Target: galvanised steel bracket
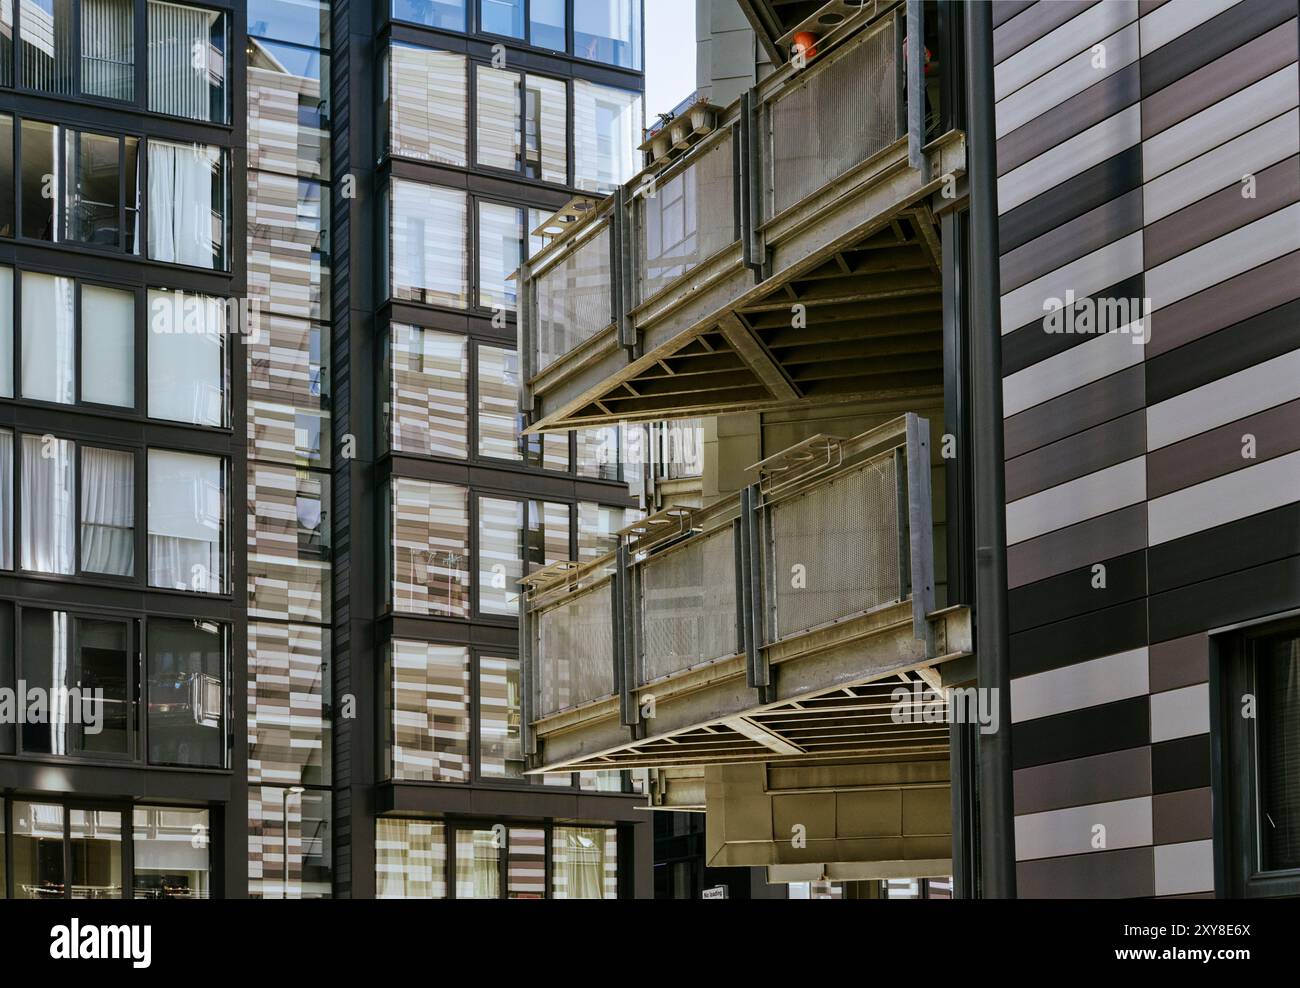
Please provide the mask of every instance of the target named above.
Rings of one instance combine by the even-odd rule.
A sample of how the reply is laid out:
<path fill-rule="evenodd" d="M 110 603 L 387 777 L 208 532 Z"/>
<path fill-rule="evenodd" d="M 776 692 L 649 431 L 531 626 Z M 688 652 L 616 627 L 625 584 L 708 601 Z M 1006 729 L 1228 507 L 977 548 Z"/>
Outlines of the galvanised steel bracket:
<path fill-rule="evenodd" d="M 762 222 L 762 161 L 761 120 L 762 104 L 757 98 L 755 89 L 742 93 L 737 131 L 733 137 L 734 156 L 735 198 L 739 208 L 739 222 L 743 264 L 755 272 L 756 280 L 762 280 L 766 259 L 766 251 L 759 228 Z"/>
<path fill-rule="evenodd" d="M 923 0 L 906 0 L 906 84 L 907 106 L 908 161 L 910 167 L 920 172 L 922 183 L 929 182 L 928 162 L 923 150 L 925 142 L 925 84 L 924 73 L 925 57 Z"/>
<path fill-rule="evenodd" d="M 763 554 L 759 519 L 762 497 L 758 484 L 751 484 L 740 492 L 739 540 L 737 546 L 737 582 L 742 618 L 742 642 L 746 659 L 746 685 L 759 691 L 761 703 L 771 702 L 772 694 L 771 670 L 767 655 L 763 648 L 763 628 L 765 595 L 763 591 Z"/>
<path fill-rule="evenodd" d="M 927 657 L 935 654 L 934 632 L 927 617 L 935 608 L 933 545 L 933 517 L 931 491 L 930 436 L 929 421 L 909 412 L 906 417 L 907 519 L 909 538 L 910 571 L 914 637 L 927 643 Z"/>
<path fill-rule="evenodd" d="M 626 543 L 620 542 L 615 555 L 615 569 L 611 586 L 613 633 L 612 638 L 615 688 L 620 700 L 620 723 L 631 728 L 633 738 L 638 740 L 641 735 L 639 728 L 641 723 L 636 691 L 637 677 L 635 622 L 636 618 L 635 597 L 633 586 L 635 577 L 631 560 L 631 553 Z"/>

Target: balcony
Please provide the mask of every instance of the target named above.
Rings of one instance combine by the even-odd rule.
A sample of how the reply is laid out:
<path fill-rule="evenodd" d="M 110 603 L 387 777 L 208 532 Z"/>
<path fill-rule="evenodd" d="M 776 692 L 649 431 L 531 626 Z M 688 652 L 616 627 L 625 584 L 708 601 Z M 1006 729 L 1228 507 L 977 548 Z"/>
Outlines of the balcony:
<path fill-rule="evenodd" d="M 919 58 L 904 67 L 902 40 L 908 20 L 919 31 L 921 4 L 880 4 L 859 9 L 818 41 L 816 56 L 802 66 L 793 60 L 725 110 L 697 103 L 648 142 L 655 159 L 645 171 L 566 228 L 521 268 L 520 352 L 525 362 L 521 403 L 535 433 L 626 421 L 796 406 L 808 402 L 910 402 L 942 393 L 940 244 L 934 211 L 955 200 L 965 169 L 965 137 L 959 130 L 937 135 L 934 114 L 927 124 L 925 77 Z"/>
<path fill-rule="evenodd" d="M 929 423 L 910 414 L 848 440 L 818 435 L 756 465 L 759 482 L 702 510 L 668 508 L 621 532 L 617 550 L 582 566 L 562 562 L 527 578 L 521 636 L 526 747 L 532 772 L 642 767 L 681 770 L 749 762 L 802 763 L 831 758 L 883 763 L 948 758 L 948 725 L 929 717 L 899 715 L 943 703 L 944 666 L 972 654 L 970 614 L 964 606 L 936 610 Z M 675 772 L 692 794 L 683 805 L 698 805 L 698 772 Z"/>

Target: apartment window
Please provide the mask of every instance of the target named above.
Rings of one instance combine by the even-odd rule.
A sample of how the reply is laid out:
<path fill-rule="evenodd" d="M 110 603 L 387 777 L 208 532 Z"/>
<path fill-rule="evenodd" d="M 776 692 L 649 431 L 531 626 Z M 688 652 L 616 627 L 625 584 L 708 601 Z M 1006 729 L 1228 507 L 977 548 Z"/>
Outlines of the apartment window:
<path fill-rule="evenodd" d="M 266 307 L 281 313 L 307 319 L 328 319 L 330 305 L 329 214 L 329 186 L 309 179 L 263 171 L 248 171 L 247 176 L 250 211 L 247 244 L 248 280 L 253 297 L 261 299 Z"/>
<path fill-rule="evenodd" d="M 394 178 L 390 219 L 392 272 L 391 277 L 391 296 L 395 299 L 466 309 L 469 297 L 467 266 L 467 198 L 465 193 Z"/>
<path fill-rule="evenodd" d="M 575 184 L 579 189 L 606 194 L 630 180 L 639 169 L 639 153 L 636 149 L 641 140 L 642 116 L 641 94 L 578 80 L 574 84 Z"/>
<path fill-rule="evenodd" d="M 151 289 L 148 293 L 148 329 L 147 338 L 148 380 L 147 413 L 151 418 L 220 428 L 225 422 L 226 394 L 225 350 L 224 346 L 228 304 L 225 300 L 209 296 Z"/>
<path fill-rule="evenodd" d="M 513 171 L 519 170 L 521 138 L 520 109 L 521 76 L 517 73 L 481 65 L 477 67 L 476 125 L 477 161 L 479 165 Z"/>
<path fill-rule="evenodd" d="M 25 434 L 22 438 L 21 487 L 22 535 L 21 540 L 21 561 L 24 570 L 59 575 L 74 575 L 76 563 L 76 494 L 75 445 L 73 441 Z"/>
<path fill-rule="evenodd" d="M 70 278 L 24 271 L 21 276 L 22 296 L 22 398 L 68 404 L 76 402 L 75 313 L 75 282 Z"/>
<path fill-rule="evenodd" d="M 470 671 L 468 650 L 464 647 L 395 640 L 389 645 L 390 730 L 391 777 L 396 781 L 447 782 L 457 783 L 469 782 L 471 777 L 469 753 L 470 723 L 469 696 Z"/>
<path fill-rule="evenodd" d="M 249 790 L 249 894 L 251 898 L 298 899 L 319 899 L 331 897 L 333 891 L 330 828 L 332 816 L 332 795 L 328 790 L 310 789 L 296 794 L 283 787 L 260 786 Z"/>
<path fill-rule="evenodd" d="M 322 361 L 329 353 L 328 332 L 320 323 L 262 312 L 257 334 L 241 340 L 247 353 L 249 409 L 248 420 L 248 440 L 257 447 L 259 458 L 324 467 L 328 467 L 330 455 L 328 439 L 328 369 Z"/>
<path fill-rule="evenodd" d="M 128 577 L 134 576 L 135 538 L 135 456 L 132 452 L 84 446 L 80 449 L 81 494 L 80 533 L 81 568 L 83 572 Z"/>
<path fill-rule="evenodd" d="M 618 893 L 617 844 L 617 831 L 613 828 L 557 827 L 552 832 L 552 871 L 551 890 L 553 899 L 615 899 Z"/>
<path fill-rule="evenodd" d="M 14 196 L 14 117 L 8 114 L 0 114 L 0 237 L 10 238 L 15 235 Z"/>
<path fill-rule="evenodd" d="M 135 97 L 134 0 L 82 0 L 80 13 L 81 30 L 80 86 L 83 94 L 121 101 L 133 101 Z"/>
<path fill-rule="evenodd" d="M 65 879 L 65 826 L 64 809 L 61 805 L 15 800 L 13 804 L 12 863 L 14 898 L 19 899 L 66 898 Z"/>
<path fill-rule="evenodd" d="M 137 899 L 172 899 L 195 900 L 211 898 L 211 831 L 208 810 L 171 807 L 138 806 L 133 808 L 132 845 L 133 897 Z"/>
<path fill-rule="evenodd" d="M 120 250 L 124 245 L 121 182 L 123 140 L 117 137 L 67 129 L 65 133 L 65 162 L 68 173 L 65 181 L 63 240 Z M 133 166 L 137 158 L 138 142 L 136 138 L 126 138 Z M 128 249 L 133 248 L 135 239 L 131 237 Z"/>
<path fill-rule="evenodd" d="M 467 338 L 461 334 L 449 333 L 398 323 L 390 325 L 389 338 L 390 395 L 386 410 L 389 422 L 388 432 L 392 451 L 464 459 L 468 451 Z"/>
<path fill-rule="evenodd" d="M 250 34 L 279 39 L 320 48 L 328 48 L 330 44 L 330 13 L 329 4 L 320 0 L 248 0 L 248 30 Z"/>
<path fill-rule="evenodd" d="M 8 570 L 13 568 L 13 502 L 14 437 L 12 431 L 0 430 L 0 570 Z M 0 645 L 4 644 L 3 634 L 0 632 Z"/>
<path fill-rule="evenodd" d="M 149 586 L 202 593 L 221 593 L 226 591 L 225 564 L 225 532 L 226 516 L 225 463 L 220 457 L 152 449 L 148 453 L 148 518 Z"/>
<path fill-rule="evenodd" d="M 12 398 L 14 394 L 13 344 L 14 336 L 14 268 L 0 265 L 0 397 Z"/>
<path fill-rule="evenodd" d="M 80 397 L 82 402 L 133 409 L 135 405 L 135 382 L 134 378 L 136 302 L 135 293 L 82 283 L 80 291 Z"/>
<path fill-rule="evenodd" d="M 567 94 L 565 82 L 529 74 L 524 77 L 525 97 L 525 175 L 548 182 L 567 184 L 568 144 Z"/>
<path fill-rule="evenodd" d="M 524 37 L 524 0 L 479 0 L 479 26 L 483 32 L 521 39 Z"/>
<path fill-rule="evenodd" d="M 583 0 L 574 4 L 574 54 L 583 58 L 625 68 L 639 69 L 641 64 L 641 0 Z"/>
<path fill-rule="evenodd" d="M 392 17 L 396 19 L 450 31 L 463 32 L 467 29 L 467 7 L 466 0 L 392 0 Z"/>
<path fill-rule="evenodd" d="M 465 829 L 457 828 L 454 854 L 456 899 L 495 899 L 501 897 L 501 842 L 496 829 Z"/>
<path fill-rule="evenodd" d="M 214 270 L 224 270 L 226 265 L 228 198 L 225 152 L 219 148 L 200 144 L 181 144 L 151 139 L 148 143 L 148 237 L 150 259 Z"/>
<path fill-rule="evenodd" d="M 521 435 L 521 414 L 518 408 L 520 381 L 518 358 L 515 351 L 487 345 L 479 345 L 477 359 L 478 397 L 477 401 L 478 453 L 479 457 L 520 462 L 550 470 L 567 471 L 569 463 L 569 442 L 566 434 Z"/>
<path fill-rule="evenodd" d="M 530 0 L 530 38 L 533 45 L 560 52 L 567 51 L 566 32 L 566 0 Z"/>
<path fill-rule="evenodd" d="M 316 177 L 329 177 L 329 58 L 316 48 L 251 37 L 248 41 L 248 167 Z"/>
<path fill-rule="evenodd" d="M 70 899 L 115 899 L 123 897 L 123 825 L 122 812 L 117 810 L 71 808 L 69 812 L 69 855 L 71 866 Z"/>
<path fill-rule="evenodd" d="M 76 95 L 74 23 L 74 6 L 72 0 L 27 0 L 21 4 L 19 24 L 23 87 L 58 95 Z"/>
<path fill-rule="evenodd" d="M 392 552 L 392 607 L 398 613 L 457 618 L 469 617 L 469 535 L 468 496 L 464 487 L 395 477 L 391 486 L 389 524 L 391 537 L 386 542 Z"/>
<path fill-rule="evenodd" d="M 248 468 L 248 610 L 251 618 L 287 619 L 324 623 L 330 621 L 330 564 L 329 475 L 286 465 L 253 461 Z"/>
<path fill-rule="evenodd" d="M 149 110 L 212 123 L 227 123 L 227 44 L 225 15 L 219 12 L 186 5 L 148 0 L 149 62 L 148 66 Z"/>
<path fill-rule="evenodd" d="M 380 818 L 376 822 L 376 899 L 442 899 L 447 897 L 446 869 L 447 864 L 446 827 L 441 822 Z"/>
<path fill-rule="evenodd" d="M 620 507 L 614 507 L 587 502 L 580 502 L 577 507 L 578 527 L 578 562 L 587 563 L 616 549 L 618 544 L 618 532 L 634 521 L 638 512 Z"/>
<path fill-rule="evenodd" d="M 517 304 L 518 278 L 517 273 L 522 257 L 524 211 L 520 208 L 480 200 L 478 204 L 479 244 L 478 306 L 488 309 L 514 311 Z"/>
<path fill-rule="evenodd" d="M 521 688 L 519 660 L 515 658 L 479 656 L 478 687 L 479 773 L 481 777 L 497 779 L 523 779 L 525 766 L 521 738 Z"/>
<path fill-rule="evenodd" d="M 150 764 L 211 768 L 225 767 L 227 754 L 226 701 L 227 631 L 224 626 L 201 620 L 154 619 L 148 622 L 146 671 L 147 733 Z"/>
<path fill-rule="evenodd" d="M 13 54 L 14 4 L 10 2 L 0 3 L 0 86 L 12 86 L 13 64 Z"/>
<path fill-rule="evenodd" d="M 20 203 L 21 213 L 21 236 L 26 238 L 53 241 L 55 237 L 54 213 L 57 191 L 48 184 L 58 173 L 58 128 L 49 123 L 24 119 L 21 123 Z"/>
<path fill-rule="evenodd" d="M 482 615 L 503 616 L 517 616 L 522 564 L 522 537 L 524 504 L 518 501 L 492 498 L 479 498 L 479 532 L 478 555 L 479 587 L 479 610 Z"/>
<path fill-rule="evenodd" d="M 331 671 L 329 667 L 330 630 L 310 624 L 287 624 L 280 621 L 250 621 L 248 628 L 248 694 L 249 782 L 254 784 L 329 785 L 331 777 Z"/>
<path fill-rule="evenodd" d="M 389 151 L 396 156 L 462 167 L 467 165 L 467 131 L 468 123 L 466 55 L 394 43 L 389 50 L 388 101 Z"/>
<path fill-rule="evenodd" d="M 1300 622 L 1292 621 L 1252 627 L 1223 642 L 1220 651 L 1223 689 L 1221 698 L 1222 760 L 1217 773 L 1226 807 L 1224 848 L 1230 896 L 1293 896 L 1300 893 L 1300 761 L 1296 754 L 1300 749 Z"/>

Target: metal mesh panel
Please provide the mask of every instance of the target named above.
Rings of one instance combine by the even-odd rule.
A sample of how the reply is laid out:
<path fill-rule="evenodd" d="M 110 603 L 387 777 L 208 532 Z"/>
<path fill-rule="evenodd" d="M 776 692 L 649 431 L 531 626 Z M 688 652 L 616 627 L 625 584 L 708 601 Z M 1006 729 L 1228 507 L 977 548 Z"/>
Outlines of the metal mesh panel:
<path fill-rule="evenodd" d="M 775 559 L 776 629 L 778 639 L 861 613 L 900 598 L 896 470 L 892 455 L 871 460 L 859 469 L 773 507 L 769 516 Z"/>
<path fill-rule="evenodd" d="M 734 201 L 732 137 L 729 133 L 678 173 L 657 183 L 654 197 L 639 197 L 636 209 L 638 256 L 639 299 L 646 299 L 736 240 Z"/>
<path fill-rule="evenodd" d="M 537 666 L 540 690 L 539 715 L 545 715 L 614 693 L 611 583 L 607 582 L 595 589 L 578 594 L 538 614 Z"/>
<path fill-rule="evenodd" d="M 730 527 L 647 561 L 642 568 L 642 594 L 645 680 L 649 680 L 681 670 L 701 662 L 735 654 L 737 650 L 734 537 Z"/>
<path fill-rule="evenodd" d="M 814 61 L 804 82 L 791 88 L 771 103 L 769 122 L 773 167 L 768 200 L 774 216 L 894 142 L 897 138 L 895 56 L 895 34 L 892 22 L 819 68 Z"/>
<path fill-rule="evenodd" d="M 536 330 L 534 334 L 535 370 L 541 371 L 610 324 L 612 309 L 609 226 L 606 222 L 599 231 L 536 279 Z"/>

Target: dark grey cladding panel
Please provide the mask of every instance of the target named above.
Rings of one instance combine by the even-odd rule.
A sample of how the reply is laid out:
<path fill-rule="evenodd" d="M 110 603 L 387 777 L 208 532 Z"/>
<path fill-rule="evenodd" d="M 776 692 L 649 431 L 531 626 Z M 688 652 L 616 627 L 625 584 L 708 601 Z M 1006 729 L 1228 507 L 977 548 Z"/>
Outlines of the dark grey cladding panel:
<path fill-rule="evenodd" d="M 1146 417 L 1144 411 L 1137 411 L 1075 434 L 1006 462 L 1005 482 L 1007 502 L 1030 495 L 1141 455 L 1146 451 Z"/>
<path fill-rule="evenodd" d="M 1006 458 L 1011 458 L 1144 407 L 1145 387 L 1144 372 L 1142 366 L 1134 366 L 1096 381 L 1007 418 L 1004 423 L 1004 445 Z"/>
<path fill-rule="evenodd" d="M 1105 566 L 1105 587 L 1097 587 L 1092 563 L 1051 578 L 1010 591 L 1008 595 L 1009 631 L 1015 634 L 1143 597 L 1147 591 L 1146 571 L 1147 567 L 1146 553 L 1145 549 L 1097 562 Z"/>
<path fill-rule="evenodd" d="M 1289 504 L 1149 548 L 1149 581 L 1151 594 L 1157 594 L 1185 586 L 1211 581 L 1222 576 L 1242 571 L 1261 563 L 1282 560 L 1300 553 L 1300 504 Z M 1217 622 L 1181 631 L 1152 636 L 1152 641 L 1161 641 L 1212 628 L 1226 622 Z"/>
<path fill-rule="evenodd" d="M 1200 788 L 1209 785 L 1211 780 L 1210 734 L 1201 734 L 1152 745 L 1152 783 L 1155 794 Z"/>
<path fill-rule="evenodd" d="M 1150 704 L 1148 696 L 1143 695 L 1119 701 L 1020 723 L 1014 726 L 1012 738 L 1013 763 L 1016 770 L 1142 746 L 1149 743 L 1150 725 Z"/>
<path fill-rule="evenodd" d="M 1030 8 L 1036 6 L 1035 0 L 992 0 L 992 23 L 995 29 Z"/>
<path fill-rule="evenodd" d="M 1203 633 L 1197 633 L 1186 637 L 1154 644 L 1149 647 L 1148 661 L 1150 690 L 1154 693 L 1167 691 L 1205 682 L 1209 679 L 1209 637 Z"/>
<path fill-rule="evenodd" d="M 1009 547 L 1007 553 L 1008 587 L 1012 589 L 1042 580 L 1103 559 L 1132 552 L 1147 545 L 1147 520 L 1146 505 L 1142 502 Z"/>
<path fill-rule="evenodd" d="M 995 28 L 993 34 L 993 55 L 995 64 L 1000 62 L 1042 37 L 1095 4 L 1099 0 L 1055 0 L 1051 2 L 1039 3 Z"/>
<path fill-rule="evenodd" d="M 1212 839 L 1213 834 L 1212 803 L 1212 790 L 1208 787 L 1155 795 L 1152 807 L 1154 842 L 1159 845 Z"/>
<path fill-rule="evenodd" d="M 1089 334 L 1051 333 L 1044 331 L 1045 316 L 1034 320 L 1004 335 L 1002 339 L 1002 372 L 1005 377 L 1092 338 Z M 1076 301 L 1074 307 L 1076 313 L 1090 301 L 1119 298 L 1138 299 L 1145 297 L 1144 274 L 1138 273 Z"/>
<path fill-rule="evenodd" d="M 1152 847 L 1134 848 L 1022 862 L 1017 863 L 1017 896 L 1021 898 L 1060 898 L 1075 899 L 1151 897 L 1154 893 L 1154 851 Z"/>
<path fill-rule="evenodd" d="M 1005 294 L 1140 229 L 1143 224 L 1142 190 L 1138 188 L 1108 201 L 1014 250 L 1000 256 L 1001 291 Z"/>
<path fill-rule="evenodd" d="M 1017 815 L 1146 796 L 1152 794 L 1151 748 L 1145 745 L 1134 748 L 1017 770 L 1014 774 L 1014 810 Z"/>
<path fill-rule="evenodd" d="M 1147 644 L 1145 599 L 1135 599 L 1101 610 L 1088 612 L 1056 623 L 1011 635 L 1009 641 L 1011 676 L 1016 677 L 1031 675 L 1089 660 L 1132 650 Z M 1096 593 L 1090 587 L 1080 588 L 1080 594 Z"/>
<path fill-rule="evenodd" d="M 1272 562 L 1149 597 L 1151 640 L 1172 639 L 1200 631 L 1300 609 L 1300 554 Z M 1292 544 L 1292 550 L 1300 549 L 1300 545 Z"/>
<path fill-rule="evenodd" d="M 1134 62 L 1010 132 L 996 142 L 997 174 L 1002 175 L 1140 100 L 1139 65 Z"/>
<path fill-rule="evenodd" d="M 1174 83 L 1205 65 L 1277 26 L 1296 17 L 1296 4 L 1279 0 L 1244 0 L 1143 57 L 1141 64 L 1142 96 L 1146 97 Z"/>

